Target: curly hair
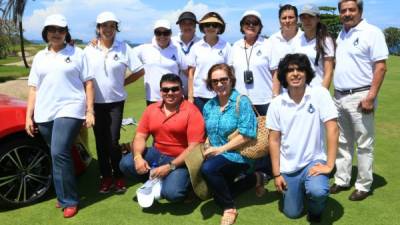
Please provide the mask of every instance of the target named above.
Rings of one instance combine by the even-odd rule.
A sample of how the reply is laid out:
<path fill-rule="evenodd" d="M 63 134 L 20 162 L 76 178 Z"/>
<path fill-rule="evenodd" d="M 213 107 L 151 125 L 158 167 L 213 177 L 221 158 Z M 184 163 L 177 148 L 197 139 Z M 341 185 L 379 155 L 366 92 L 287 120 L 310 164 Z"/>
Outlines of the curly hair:
<path fill-rule="evenodd" d="M 306 76 L 306 84 L 310 84 L 311 80 L 314 78 L 315 74 L 311 66 L 310 62 L 308 58 L 305 54 L 301 54 L 295 53 L 297 54 L 288 54 L 279 62 L 278 69 L 278 79 L 281 84 L 284 88 L 288 88 L 288 83 L 286 79 L 286 77 L 290 69 L 289 67 L 292 65 L 296 65 L 298 66 L 298 70 L 303 71 L 305 72 Z"/>

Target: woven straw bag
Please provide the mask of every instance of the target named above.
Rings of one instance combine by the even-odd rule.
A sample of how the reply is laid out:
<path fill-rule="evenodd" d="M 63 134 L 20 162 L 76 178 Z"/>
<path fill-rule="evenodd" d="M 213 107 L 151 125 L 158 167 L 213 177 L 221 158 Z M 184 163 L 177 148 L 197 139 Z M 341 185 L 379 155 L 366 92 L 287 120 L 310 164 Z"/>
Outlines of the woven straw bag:
<path fill-rule="evenodd" d="M 251 159 L 255 159 L 260 158 L 268 154 L 269 149 L 268 138 L 269 132 L 267 128 L 265 126 L 266 120 L 266 116 L 260 116 L 258 112 L 253 105 L 253 108 L 257 115 L 257 135 L 256 139 L 253 139 L 237 147 L 237 149 L 240 153 L 243 156 Z M 240 99 L 242 95 L 237 96 L 236 107 L 236 112 L 239 117 L 239 107 Z M 234 139 L 233 138 L 239 134 L 239 133 L 238 129 L 228 136 L 228 140 Z"/>

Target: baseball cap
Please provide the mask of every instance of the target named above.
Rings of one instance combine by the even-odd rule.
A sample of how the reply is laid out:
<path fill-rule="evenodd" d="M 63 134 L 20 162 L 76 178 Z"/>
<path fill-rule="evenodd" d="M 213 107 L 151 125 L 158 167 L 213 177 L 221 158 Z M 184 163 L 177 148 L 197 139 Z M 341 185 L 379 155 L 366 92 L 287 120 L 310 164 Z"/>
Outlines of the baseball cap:
<path fill-rule="evenodd" d="M 318 16 L 320 14 L 319 9 L 315 4 L 306 4 L 306 6 L 305 4 L 301 10 L 299 15 L 306 14 L 313 16 Z"/>
<path fill-rule="evenodd" d="M 154 30 L 158 28 L 164 28 L 170 30 L 171 28 L 170 22 L 167 20 L 157 20 L 155 23 L 153 28 Z"/>
<path fill-rule="evenodd" d="M 65 17 L 63 15 L 59 14 L 54 14 L 47 17 L 44 23 L 44 27 L 48 26 L 52 26 L 67 27 L 67 21 Z"/>
<path fill-rule="evenodd" d="M 194 13 L 187 11 L 182 13 L 181 13 L 176 23 L 177 24 L 178 24 L 183 20 L 191 20 L 195 22 L 196 23 L 198 23 L 196 17 Z"/>
<path fill-rule="evenodd" d="M 120 22 L 114 13 L 106 11 L 101 13 L 97 16 L 96 23 L 100 24 L 108 21 L 113 21 L 117 23 L 119 23 Z"/>
<path fill-rule="evenodd" d="M 244 12 L 242 16 L 242 19 L 247 16 L 251 16 L 249 15 L 257 17 L 260 21 L 261 19 L 261 15 L 258 11 L 254 10 L 248 10 Z"/>
<path fill-rule="evenodd" d="M 143 208 L 147 208 L 151 206 L 154 202 L 154 200 L 157 200 L 161 198 L 161 187 L 162 181 L 159 179 L 150 179 L 144 183 L 139 189 L 137 189 L 136 193 L 139 205 Z"/>

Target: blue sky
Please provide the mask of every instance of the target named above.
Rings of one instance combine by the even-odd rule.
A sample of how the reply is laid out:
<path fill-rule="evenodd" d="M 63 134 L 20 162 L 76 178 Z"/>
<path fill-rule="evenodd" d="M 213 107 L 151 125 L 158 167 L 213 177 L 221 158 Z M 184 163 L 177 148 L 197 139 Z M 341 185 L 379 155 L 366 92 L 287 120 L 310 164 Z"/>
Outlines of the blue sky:
<path fill-rule="evenodd" d="M 304 0 L 290 1 L 272 0 L 268 1 L 264 0 L 221 0 L 217 1 L 207 0 L 99 0 L 38 0 L 34 1 L 30 0 L 27 4 L 24 16 L 24 21 L 25 36 L 29 39 L 41 40 L 42 25 L 47 15 L 58 13 L 64 14 L 67 18 L 73 38 L 88 40 L 94 37 L 96 16 L 103 11 L 111 11 L 115 13 L 121 21 L 120 28 L 121 32 L 118 35 L 118 39 L 136 43 L 149 42 L 153 34 L 152 29 L 154 22 L 158 19 L 166 19 L 170 21 L 173 26 L 173 33 L 178 35 L 178 28 L 175 23 L 180 13 L 187 10 L 194 12 L 199 19 L 206 13 L 210 11 L 215 11 L 221 14 L 227 24 L 226 32 L 223 34 L 223 38 L 231 42 L 241 38 L 241 34 L 239 30 L 239 23 L 241 16 L 245 10 L 256 9 L 261 13 L 264 26 L 263 31 L 264 34 L 270 35 L 279 30 L 278 13 L 279 5 L 289 3 L 301 8 L 305 3 L 313 3 L 319 6 L 337 6 L 337 0 Z M 400 1 L 396 0 L 364 0 L 364 11 L 363 16 L 369 22 L 376 25 L 382 29 L 391 26 L 400 27 L 400 20 L 398 16 L 400 12 Z M 202 34 L 197 32 L 199 36 Z"/>

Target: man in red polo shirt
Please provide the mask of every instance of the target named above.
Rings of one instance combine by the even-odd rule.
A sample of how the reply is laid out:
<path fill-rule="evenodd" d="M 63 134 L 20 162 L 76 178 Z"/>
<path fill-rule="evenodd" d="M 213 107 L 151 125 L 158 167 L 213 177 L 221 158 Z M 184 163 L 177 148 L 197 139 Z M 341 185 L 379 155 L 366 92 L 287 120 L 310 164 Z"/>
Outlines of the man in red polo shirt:
<path fill-rule="evenodd" d="M 121 171 L 125 174 L 137 177 L 144 176 L 148 177 L 151 168 L 152 169 L 151 178 L 160 178 L 163 180 L 161 190 L 161 196 L 172 202 L 181 201 L 186 197 L 190 183 L 190 179 L 188 171 L 185 166 L 184 159 L 187 153 L 193 149 L 198 144 L 204 142 L 205 131 L 204 130 L 204 121 L 200 112 L 197 107 L 183 98 L 183 90 L 181 78 L 174 74 L 167 74 L 162 76 L 160 83 L 160 89 L 162 101 L 149 105 L 143 114 L 136 133 L 133 143 L 132 153 L 127 154 L 121 159 L 120 166 Z M 152 147 L 146 148 L 146 141 L 151 134 L 155 143 Z"/>

